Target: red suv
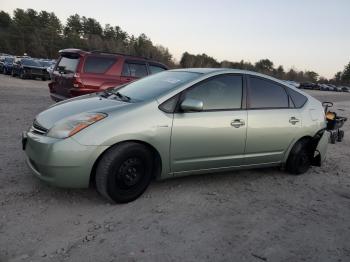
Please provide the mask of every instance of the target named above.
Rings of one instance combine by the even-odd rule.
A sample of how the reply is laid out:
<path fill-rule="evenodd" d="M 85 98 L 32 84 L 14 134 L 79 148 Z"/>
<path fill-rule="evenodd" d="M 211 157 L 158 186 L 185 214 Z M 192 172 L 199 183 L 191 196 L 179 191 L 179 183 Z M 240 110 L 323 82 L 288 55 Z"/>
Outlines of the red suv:
<path fill-rule="evenodd" d="M 90 93 L 97 92 L 121 85 L 148 75 L 163 71 L 168 69 L 165 65 L 145 58 L 115 53 L 110 53 L 95 51 L 88 52 L 77 49 L 64 49 L 59 52 L 60 56 L 52 74 L 52 80 L 49 84 L 51 98 L 55 101 L 60 101 L 65 99 Z"/>

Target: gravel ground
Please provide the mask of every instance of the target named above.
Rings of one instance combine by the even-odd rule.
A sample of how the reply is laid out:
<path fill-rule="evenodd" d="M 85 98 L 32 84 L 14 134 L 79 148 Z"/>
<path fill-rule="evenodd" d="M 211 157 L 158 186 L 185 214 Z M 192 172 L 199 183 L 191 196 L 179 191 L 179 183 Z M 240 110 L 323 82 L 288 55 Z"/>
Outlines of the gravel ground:
<path fill-rule="evenodd" d="M 0 74 L 0 261 L 227 261 L 350 261 L 350 140 L 347 134 L 343 143 L 329 146 L 328 158 L 322 168 L 313 168 L 305 175 L 291 176 L 275 168 L 187 177 L 153 183 L 142 197 L 132 203 L 121 205 L 108 205 L 93 189 L 81 190 L 65 190 L 47 186 L 32 176 L 25 163 L 20 141 L 21 131 L 29 127 L 35 115 L 51 104 L 48 93 L 47 82 L 15 79 Z M 350 94 L 316 91 L 311 93 L 323 100 L 338 101 L 336 105 L 347 116 L 350 111 Z M 349 121 L 344 128 L 349 133 Z"/>

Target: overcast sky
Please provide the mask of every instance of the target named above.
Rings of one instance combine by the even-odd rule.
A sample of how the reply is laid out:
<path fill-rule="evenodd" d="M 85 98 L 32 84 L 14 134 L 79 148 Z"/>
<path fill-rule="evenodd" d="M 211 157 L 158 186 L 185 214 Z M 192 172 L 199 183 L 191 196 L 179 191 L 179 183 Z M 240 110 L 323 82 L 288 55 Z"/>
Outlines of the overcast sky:
<path fill-rule="evenodd" d="M 174 0 L 170 1 L 162 0 L 136 0 L 132 1 L 106 0 L 93 1 L 69 0 L 52 1 L 42 0 L 28 1 L 20 0 L 0 1 L 0 9 L 10 13 L 16 8 L 52 11 L 64 22 L 68 16 L 76 13 L 80 15 L 95 18 L 103 25 L 107 23 L 119 26 L 130 34 L 138 35 L 144 32 L 154 43 L 166 46 L 178 61 L 184 51 L 196 54 L 205 53 L 221 61 L 225 59 L 233 61 L 247 60 L 253 63 L 262 58 L 270 58 L 276 66 L 280 64 L 287 69 L 294 67 L 300 70 L 313 70 L 326 77 L 332 77 L 337 71 L 341 71 L 350 60 L 350 0 L 236 0 Z"/>

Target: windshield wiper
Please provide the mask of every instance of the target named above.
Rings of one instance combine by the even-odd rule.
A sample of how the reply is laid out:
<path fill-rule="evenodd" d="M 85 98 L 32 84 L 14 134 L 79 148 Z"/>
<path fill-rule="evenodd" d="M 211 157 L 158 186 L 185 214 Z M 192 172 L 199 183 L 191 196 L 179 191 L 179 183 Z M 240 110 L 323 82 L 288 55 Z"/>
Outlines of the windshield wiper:
<path fill-rule="evenodd" d="M 101 94 L 102 97 L 107 98 L 112 95 L 114 95 L 114 93 L 110 91 L 106 90 L 104 90 Z"/>
<path fill-rule="evenodd" d="M 126 101 L 127 102 L 131 100 L 132 99 L 128 96 L 124 95 L 119 92 L 117 92 L 113 93 L 123 101 Z"/>
<path fill-rule="evenodd" d="M 124 102 L 128 102 L 132 99 L 130 97 L 120 93 L 121 92 L 115 92 L 112 90 L 105 90 L 101 93 L 100 97 L 101 96 L 105 98 L 107 98 L 114 95 L 115 96 L 120 100 Z"/>

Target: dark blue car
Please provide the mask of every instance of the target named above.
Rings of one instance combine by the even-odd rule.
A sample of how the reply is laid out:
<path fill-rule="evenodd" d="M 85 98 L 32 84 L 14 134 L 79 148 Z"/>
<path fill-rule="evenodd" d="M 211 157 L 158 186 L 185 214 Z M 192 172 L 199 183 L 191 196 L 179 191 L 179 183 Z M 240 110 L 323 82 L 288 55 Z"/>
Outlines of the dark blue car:
<path fill-rule="evenodd" d="M 45 67 L 43 67 L 41 63 L 38 60 L 30 58 L 19 58 L 18 60 L 17 58 L 13 64 L 12 73 L 13 78 L 14 77 L 18 76 L 22 79 L 25 79 L 30 78 L 28 79 L 40 78 L 45 81 L 46 80 L 48 80 L 50 76 Z"/>
<path fill-rule="evenodd" d="M 0 64 L 0 72 L 4 74 L 11 74 L 12 72 L 13 67 L 14 57 L 5 57 L 1 59 Z"/>

